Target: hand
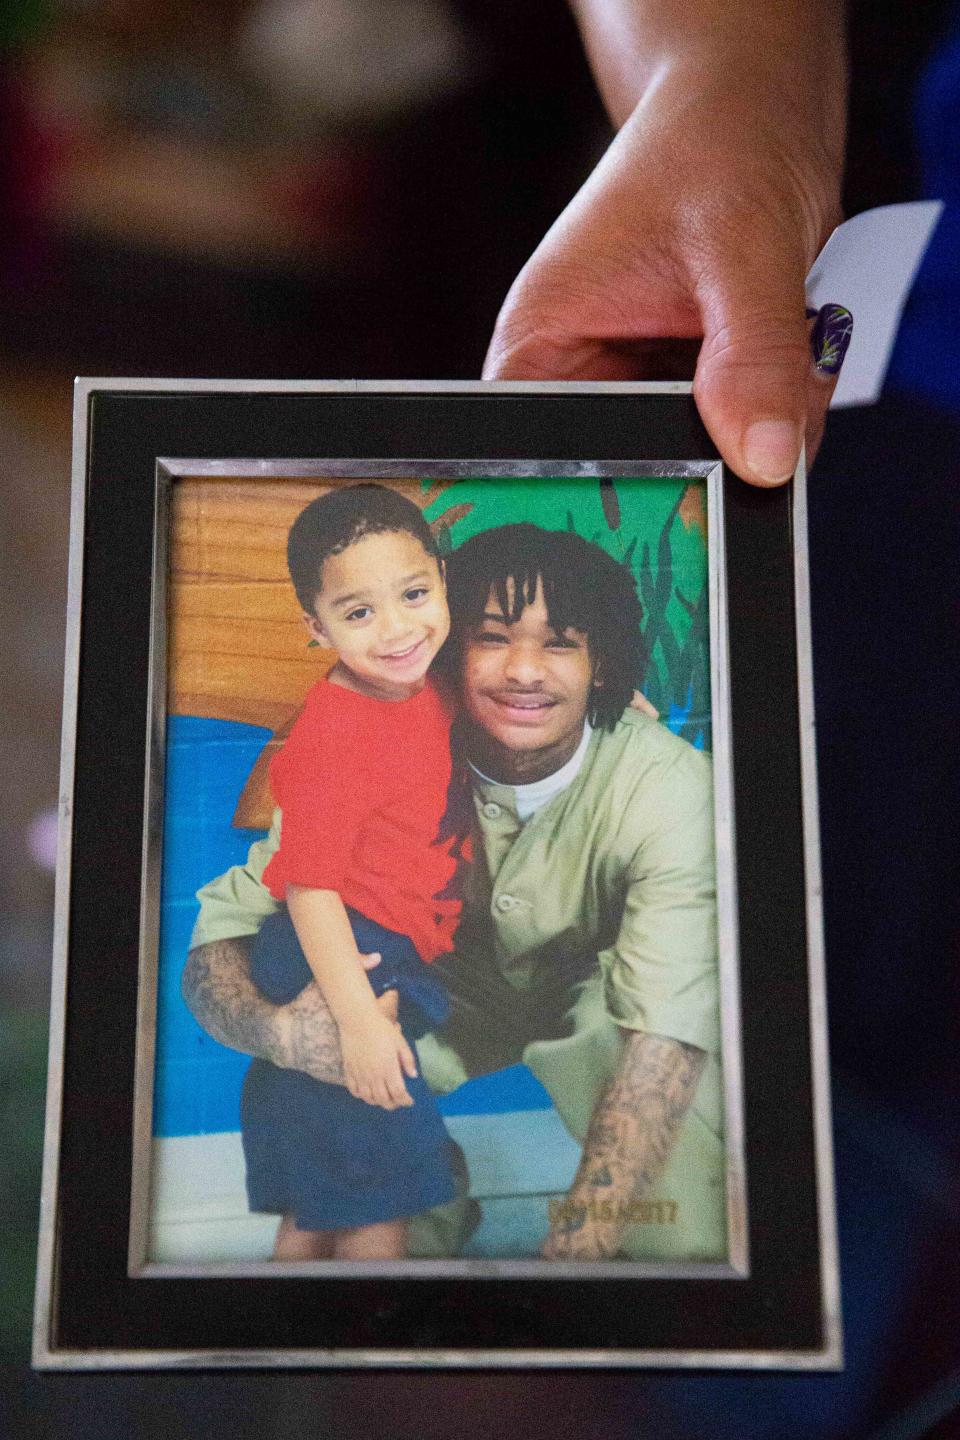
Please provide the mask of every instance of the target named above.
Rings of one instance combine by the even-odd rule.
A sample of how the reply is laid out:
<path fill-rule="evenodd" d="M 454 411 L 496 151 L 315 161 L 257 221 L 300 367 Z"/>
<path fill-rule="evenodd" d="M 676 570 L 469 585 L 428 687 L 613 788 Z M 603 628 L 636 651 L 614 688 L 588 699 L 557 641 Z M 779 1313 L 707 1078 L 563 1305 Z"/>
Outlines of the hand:
<path fill-rule="evenodd" d="M 413 1053 L 398 1026 L 374 1006 L 348 1026 L 340 1026 L 340 1041 L 345 1080 L 350 1093 L 370 1104 L 389 1110 L 414 1104 L 402 1077 L 417 1078 L 417 1068 Z"/>
<path fill-rule="evenodd" d="M 654 720 L 659 720 L 660 713 L 647 698 L 643 693 L 638 690 L 634 690 L 632 698 L 630 702 L 630 708 L 635 710 L 645 715 Z"/>
<path fill-rule="evenodd" d="M 389 1020 L 394 1023 L 398 1022 L 399 1003 L 398 990 L 390 989 L 376 997 L 376 1004 L 381 1013 Z"/>
<path fill-rule="evenodd" d="M 805 275 L 837 220 L 844 140 L 842 43 L 831 35 L 793 41 L 783 58 L 751 36 L 749 47 L 726 36 L 727 51 L 655 64 L 635 107 L 601 162 L 546 236 L 511 288 L 497 322 L 483 374 L 489 379 L 625 380 L 690 375 L 696 339 L 702 334 L 693 390 L 705 424 L 726 462 L 745 479 L 760 485 L 780 484 L 793 473 L 804 436 L 811 457 L 819 441 L 839 364 L 822 373 L 813 367 L 804 295 Z"/>
<path fill-rule="evenodd" d="M 265 1045 L 258 1053 L 279 1067 L 299 1070 L 324 1083 L 346 1084 L 346 1079 L 340 1049 L 339 1029 L 319 986 L 311 982 L 287 1005 L 269 1007 L 270 1025 L 264 1027 Z M 384 997 L 383 1011 L 391 1021 L 396 1021 L 396 991 L 387 991 Z M 377 952 L 357 957 L 364 971 L 374 968 L 382 959 Z M 238 1042 L 249 1043 L 248 1035 L 236 1036 Z M 257 994 L 257 1004 L 266 1004 Z"/>

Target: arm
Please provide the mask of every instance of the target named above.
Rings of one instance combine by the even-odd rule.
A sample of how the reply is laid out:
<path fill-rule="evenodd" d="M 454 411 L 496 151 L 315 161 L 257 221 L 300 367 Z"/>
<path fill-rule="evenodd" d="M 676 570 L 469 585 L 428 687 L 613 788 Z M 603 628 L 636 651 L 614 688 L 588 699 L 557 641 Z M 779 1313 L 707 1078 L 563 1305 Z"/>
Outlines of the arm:
<path fill-rule="evenodd" d="M 336 1025 L 317 987 L 309 985 L 293 1002 L 284 1006 L 273 1005 L 254 987 L 249 974 L 249 944 L 266 918 L 280 907 L 263 883 L 263 873 L 280 845 L 281 816 L 276 810 L 267 837 L 253 843 L 243 864 L 236 865 L 201 888 L 197 895 L 201 905 L 181 983 L 183 999 L 199 1025 L 224 1046 L 286 1068 L 299 1069 L 322 1081 L 344 1083 Z"/>
<path fill-rule="evenodd" d="M 293 1002 L 284 1006 L 273 1005 L 254 987 L 249 974 L 249 943 L 267 917 L 279 909 L 262 880 L 264 870 L 280 845 L 281 816 L 276 810 L 268 836 L 252 845 L 245 861 L 212 880 L 198 891 L 200 907 L 181 984 L 184 1001 L 200 1026 L 222 1045 L 285 1068 L 298 1069 L 328 1083 L 344 1083 L 337 1028 L 317 986 L 308 986 Z"/>
<path fill-rule="evenodd" d="M 696 1090 L 706 1056 L 699 1048 L 656 1035 L 630 1032 L 616 1074 L 594 1110 L 573 1185 L 558 1212 L 541 1251 L 545 1259 L 606 1259 L 616 1255 L 633 1203 L 644 1198 L 664 1168 Z"/>
<path fill-rule="evenodd" d="M 598 954 L 607 1014 L 618 1025 L 624 1046 L 612 1078 L 594 1105 L 577 1174 L 565 1202 L 551 1211 L 551 1230 L 542 1252 L 549 1258 L 601 1258 L 616 1254 L 633 1205 L 646 1199 L 669 1159 L 711 1053 L 718 1053 L 720 1007 L 716 919 L 712 768 L 708 757 L 676 738 L 638 721 L 634 729 L 646 761 L 641 785 L 630 791 L 619 829 L 627 881 L 615 943 Z M 622 772 L 631 772 L 630 759 L 623 759 Z"/>
<path fill-rule="evenodd" d="M 287 902 L 292 921 L 311 970 L 338 1028 L 346 1087 L 359 1098 L 392 1110 L 407 1093 L 403 1073 L 414 1079 L 417 1073 L 414 1057 L 398 1026 L 390 1021 L 378 1007 L 371 985 L 360 963 L 352 929 L 341 897 L 334 891 L 289 884 L 287 888 Z"/>
<path fill-rule="evenodd" d="M 297 1069 L 328 1083 L 344 1083 L 337 1026 L 317 986 L 308 986 L 293 1002 L 282 1006 L 273 1005 L 256 989 L 249 976 L 249 937 L 214 940 L 194 947 L 189 953 L 181 981 L 184 1001 L 201 1027 L 222 1045 L 286 1068 Z"/>
<path fill-rule="evenodd" d="M 618 135 L 593 174 L 548 233 L 513 285 L 498 319 L 485 366 L 486 378 L 636 379 L 686 373 L 702 334 L 694 389 L 705 423 L 726 461 L 745 478 L 762 485 L 781 482 L 793 472 L 804 434 L 811 452 L 818 443 L 838 366 L 826 377 L 811 365 L 804 295 L 804 278 L 839 215 L 839 193 L 844 151 L 846 86 L 843 5 L 834 0 L 698 0 L 572 0 L 589 58 Z"/>
<path fill-rule="evenodd" d="M 338 1027 L 317 985 L 310 985 L 288 1005 L 276 1006 L 264 998 L 249 979 L 249 937 L 212 940 L 195 946 L 189 953 L 182 979 L 182 997 L 199 1025 L 221 1044 L 285 1068 L 300 1070 L 323 1082 L 345 1084 Z M 413 1104 L 405 1089 L 400 1105 Z"/>

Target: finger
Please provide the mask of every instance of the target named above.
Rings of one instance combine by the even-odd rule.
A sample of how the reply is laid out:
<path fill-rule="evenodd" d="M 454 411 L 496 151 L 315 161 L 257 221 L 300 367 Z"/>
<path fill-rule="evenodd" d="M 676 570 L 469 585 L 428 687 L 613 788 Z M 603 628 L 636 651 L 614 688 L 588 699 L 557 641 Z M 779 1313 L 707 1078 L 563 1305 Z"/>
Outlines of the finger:
<path fill-rule="evenodd" d="M 588 338 L 561 333 L 551 335 L 539 330 L 532 322 L 528 327 L 520 324 L 522 317 L 515 317 L 513 326 L 498 324 L 486 356 L 482 374 L 484 380 L 562 380 L 621 381 L 639 378 L 637 358 L 633 346 L 624 346 L 598 338 Z"/>
<path fill-rule="evenodd" d="M 498 326 L 489 347 L 483 369 L 484 380 L 632 381 L 673 379 L 690 381 L 693 377 L 700 346 L 699 338 L 686 339 L 671 337 L 628 339 L 609 336 L 584 336 L 575 329 L 575 316 L 571 319 L 570 328 L 547 333 L 532 321 L 521 325 L 525 313 L 511 317 L 512 325 Z"/>
<path fill-rule="evenodd" d="M 634 690 L 631 702 L 631 707 L 639 712 L 644 714 L 654 720 L 658 720 L 660 713 L 640 690 Z"/>
<path fill-rule="evenodd" d="M 378 996 L 376 1002 L 378 1007 L 384 1015 L 395 1023 L 398 1015 L 398 990 L 390 989 Z"/>
<path fill-rule="evenodd" d="M 404 1072 L 411 1079 L 417 1078 L 418 1072 L 416 1060 L 412 1049 L 401 1034 L 401 1042 L 398 1048 L 399 1059 Z M 405 1094 L 407 1088 L 404 1086 Z"/>
<path fill-rule="evenodd" d="M 398 1072 L 398 1078 L 389 1082 L 386 1088 L 385 1093 L 390 1109 L 405 1107 L 412 1103 L 403 1081 Z"/>
<path fill-rule="evenodd" d="M 363 1073 L 353 1070 L 347 1074 L 347 1087 L 352 1095 L 365 1103 L 373 1103 L 372 1089 L 370 1080 Z"/>
<path fill-rule="evenodd" d="M 694 382 L 694 394 L 705 424 L 726 463 L 747 482 L 767 486 L 785 483 L 796 470 L 805 431 L 810 355 L 804 297 L 804 263 L 800 250 L 771 237 L 768 244 L 753 249 L 748 266 L 741 257 L 717 256 L 713 273 L 701 275 L 696 287 L 705 333 Z"/>
<path fill-rule="evenodd" d="M 408 1092 L 401 1073 L 399 1062 L 394 1072 L 389 1075 L 386 1081 L 385 1090 L 391 1109 L 407 1107 L 414 1103 Z"/>
<path fill-rule="evenodd" d="M 401 1069 L 399 1052 L 394 1063 L 386 1077 L 386 1088 L 392 1104 L 396 1106 L 402 1106 L 413 1103 L 408 1093 Z"/>
<path fill-rule="evenodd" d="M 359 1097 L 366 1103 L 372 1105 L 380 1105 L 381 1101 L 381 1093 L 379 1087 L 375 1082 L 368 1080 L 362 1085 Z"/>
<path fill-rule="evenodd" d="M 854 321 L 851 312 L 842 305 L 830 303 L 822 306 L 818 311 L 807 311 L 808 318 L 811 322 L 810 333 L 811 364 L 807 387 L 806 455 L 808 467 L 812 464 L 822 438 L 827 414 L 852 337 Z"/>
<path fill-rule="evenodd" d="M 379 952 L 372 952 L 365 955 L 361 954 L 359 958 L 362 966 L 364 970 L 369 970 L 381 963 L 381 956 Z"/>

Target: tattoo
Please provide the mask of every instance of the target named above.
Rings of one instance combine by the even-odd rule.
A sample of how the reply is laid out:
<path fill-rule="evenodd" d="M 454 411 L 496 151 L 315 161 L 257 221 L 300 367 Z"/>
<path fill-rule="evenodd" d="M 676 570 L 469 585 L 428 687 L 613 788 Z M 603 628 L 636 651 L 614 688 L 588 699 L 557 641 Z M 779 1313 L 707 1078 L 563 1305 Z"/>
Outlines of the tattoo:
<path fill-rule="evenodd" d="M 237 939 L 208 943 L 189 952 L 182 979 L 183 998 L 199 1024 L 219 1042 L 246 1054 L 269 1058 L 270 1038 L 267 1006 L 249 979 L 249 955 L 246 940 Z"/>
<path fill-rule="evenodd" d="M 289 1060 L 286 1067 L 304 1071 L 315 1079 L 335 1084 L 347 1084 L 341 1055 L 339 1029 L 318 988 L 312 985 L 291 1004 L 292 1029 Z"/>
<path fill-rule="evenodd" d="M 338 1028 L 317 987 L 311 985 L 287 1006 L 277 1007 L 260 994 L 250 979 L 248 942 L 243 939 L 229 939 L 200 946 L 190 952 L 182 979 L 182 996 L 198 1023 L 216 1040 L 230 1048 L 269 1061 L 284 1068 L 300 1070 L 328 1083 L 344 1083 Z"/>
<path fill-rule="evenodd" d="M 585 1207 L 577 1207 L 574 1211 L 563 1216 L 559 1221 L 556 1226 L 560 1233 L 567 1235 L 573 1234 L 582 1229 L 586 1221 L 587 1212 Z"/>
<path fill-rule="evenodd" d="M 582 1159 L 568 1197 L 569 1207 L 581 1207 L 591 1215 L 601 1202 L 605 1219 L 608 1211 L 612 1221 L 595 1240 L 599 1255 L 615 1255 L 624 1228 L 662 1171 L 673 1148 L 703 1070 L 707 1055 L 700 1049 L 659 1035 L 630 1034 L 618 1071 L 594 1110 L 584 1145 Z M 608 1199 L 598 1203 L 594 1192 L 600 1188 Z"/>

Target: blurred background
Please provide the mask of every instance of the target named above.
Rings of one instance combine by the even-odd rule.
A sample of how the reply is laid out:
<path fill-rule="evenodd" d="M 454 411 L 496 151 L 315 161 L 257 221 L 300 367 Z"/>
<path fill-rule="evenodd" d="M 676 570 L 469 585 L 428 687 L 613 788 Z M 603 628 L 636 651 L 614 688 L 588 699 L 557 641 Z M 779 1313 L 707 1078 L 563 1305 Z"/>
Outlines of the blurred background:
<path fill-rule="evenodd" d="M 958 1148 L 956 827 L 950 797 L 957 794 L 957 491 L 960 430 L 960 13 L 952 2 L 851 4 L 852 97 L 846 212 L 931 194 L 950 202 L 909 304 L 881 405 L 835 416 L 812 484 L 811 545 L 838 1182 L 848 1363 L 844 1376 L 386 1376 L 201 1376 L 33 1377 L 27 1369 L 42 1129 L 67 546 L 71 389 L 73 375 L 475 378 L 500 303 L 517 269 L 607 145 L 610 134 L 563 0 L 49 0 L 2 0 L 0 35 L 0 619 L 3 726 L 0 857 L 0 1421 L 10 1437 L 335 1434 L 534 1433 L 555 1436 L 761 1437 L 960 1437 L 960 1305 Z"/>

